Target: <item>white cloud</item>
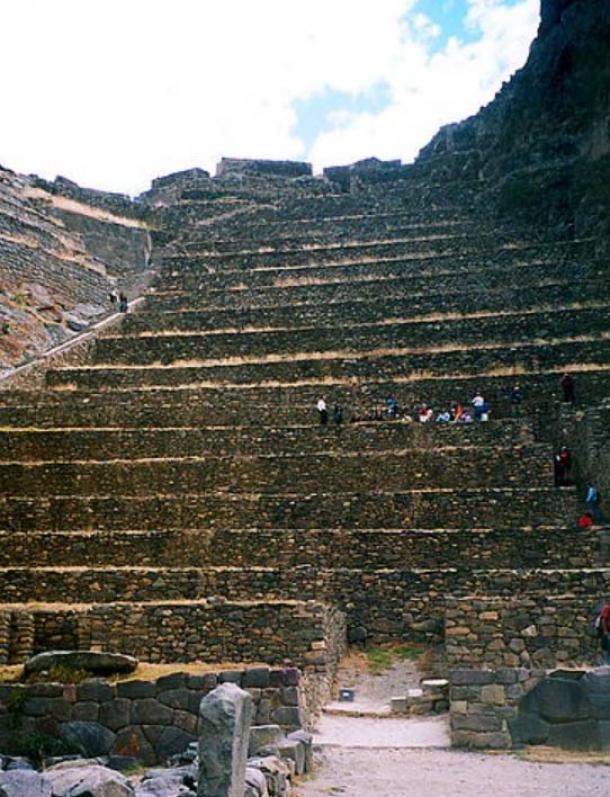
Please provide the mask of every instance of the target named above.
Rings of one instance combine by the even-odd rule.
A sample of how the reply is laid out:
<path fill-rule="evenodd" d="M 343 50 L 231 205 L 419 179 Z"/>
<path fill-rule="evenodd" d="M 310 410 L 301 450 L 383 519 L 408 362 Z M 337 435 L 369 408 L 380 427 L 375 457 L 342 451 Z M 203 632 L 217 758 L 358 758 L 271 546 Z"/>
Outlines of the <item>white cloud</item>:
<path fill-rule="evenodd" d="M 0 5 L 0 29 L 3 33 L 0 61 L 4 115 L 0 136 L 0 163 L 21 171 L 35 171 L 52 178 L 58 172 L 89 185 L 132 192 L 144 189 L 152 177 L 196 164 L 212 169 L 220 156 L 302 158 L 303 143 L 293 133 L 296 117 L 291 103 L 327 89 L 357 94 L 385 81 L 391 90 L 391 106 L 379 114 L 335 114 L 332 130 L 319 137 L 308 154 L 318 167 L 372 155 L 408 158 L 445 122 L 461 118 L 489 99 L 501 80 L 522 63 L 537 20 L 537 0 L 522 0 L 509 9 L 498 0 L 470 0 L 469 22 L 483 32 L 480 44 L 462 45 L 452 40 L 442 52 L 433 54 L 430 49 L 436 34 L 435 25 L 416 16 L 416 0 L 308 0 L 304 3 L 269 0 L 4 0 Z M 413 25 L 404 24 L 404 15 L 413 11 Z"/>

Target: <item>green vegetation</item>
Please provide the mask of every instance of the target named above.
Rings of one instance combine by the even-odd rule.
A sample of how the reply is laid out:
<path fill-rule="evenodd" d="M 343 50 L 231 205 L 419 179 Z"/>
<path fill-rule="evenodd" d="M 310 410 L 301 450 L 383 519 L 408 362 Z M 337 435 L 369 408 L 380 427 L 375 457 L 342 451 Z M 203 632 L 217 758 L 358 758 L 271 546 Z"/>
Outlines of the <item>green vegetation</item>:
<path fill-rule="evenodd" d="M 44 759 L 49 757 L 69 755 L 79 753 L 78 749 L 59 738 L 46 733 L 34 731 L 30 732 L 17 732 L 8 743 L 8 748 L 5 752 L 13 756 L 20 756 L 28 758 L 35 766 L 40 767 L 43 763 Z"/>
<path fill-rule="evenodd" d="M 48 683 L 77 684 L 92 678 L 91 674 L 84 670 L 75 669 L 62 665 L 58 665 L 46 671 L 33 673 L 26 678 L 26 683 Z"/>
<path fill-rule="evenodd" d="M 379 674 L 384 671 L 391 668 L 397 661 L 403 660 L 416 659 L 424 653 L 423 649 L 415 646 L 407 645 L 401 645 L 397 646 L 376 647 L 366 649 L 365 653 L 369 669 L 372 674 Z"/>

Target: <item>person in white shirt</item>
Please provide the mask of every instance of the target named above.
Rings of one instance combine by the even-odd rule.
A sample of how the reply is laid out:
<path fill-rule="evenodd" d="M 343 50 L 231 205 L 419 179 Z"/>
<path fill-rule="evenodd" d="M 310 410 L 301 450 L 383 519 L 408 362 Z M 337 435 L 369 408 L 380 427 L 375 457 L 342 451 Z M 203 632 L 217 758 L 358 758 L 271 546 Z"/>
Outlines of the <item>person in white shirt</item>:
<path fill-rule="evenodd" d="M 473 405 L 474 409 L 475 420 L 479 421 L 481 420 L 481 416 L 484 410 L 485 400 L 481 394 L 478 391 L 471 403 Z"/>
<path fill-rule="evenodd" d="M 326 426 L 328 422 L 328 412 L 326 403 L 323 397 L 318 400 L 317 405 L 317 409 L 321 426 Z"/>

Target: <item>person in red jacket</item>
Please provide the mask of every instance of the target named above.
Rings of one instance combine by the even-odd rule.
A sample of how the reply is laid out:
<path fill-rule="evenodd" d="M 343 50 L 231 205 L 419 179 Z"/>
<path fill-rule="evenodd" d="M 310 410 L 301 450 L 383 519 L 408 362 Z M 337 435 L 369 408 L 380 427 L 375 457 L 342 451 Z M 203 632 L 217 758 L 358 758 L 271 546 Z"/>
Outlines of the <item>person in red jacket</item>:
<path fill-rule="evenodd" d="M 578 523 L 579 528 L 584 529 L 589 528 L 593 526 L 593 519 L 591 513 L 585 513 L 579 518 Z"/>

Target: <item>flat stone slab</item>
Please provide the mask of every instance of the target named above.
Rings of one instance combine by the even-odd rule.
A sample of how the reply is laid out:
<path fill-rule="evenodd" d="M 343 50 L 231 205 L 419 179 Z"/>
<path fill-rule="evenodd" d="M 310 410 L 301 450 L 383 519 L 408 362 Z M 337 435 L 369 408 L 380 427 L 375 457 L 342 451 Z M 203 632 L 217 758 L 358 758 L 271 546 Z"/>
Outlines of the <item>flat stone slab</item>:
<path fill-rule="evenodd" d="M 130 656 L 115 653 L 88 651 L 62 651 L 58 650 L 38 654 L 27 660 L 24 665 L 24 675 L 51 670 L 55 667 L 64 667 L 75 670 L 84 670 L 95 675 L 127 674 L 135 671 L 138 665 L 138 660 Z"/>

